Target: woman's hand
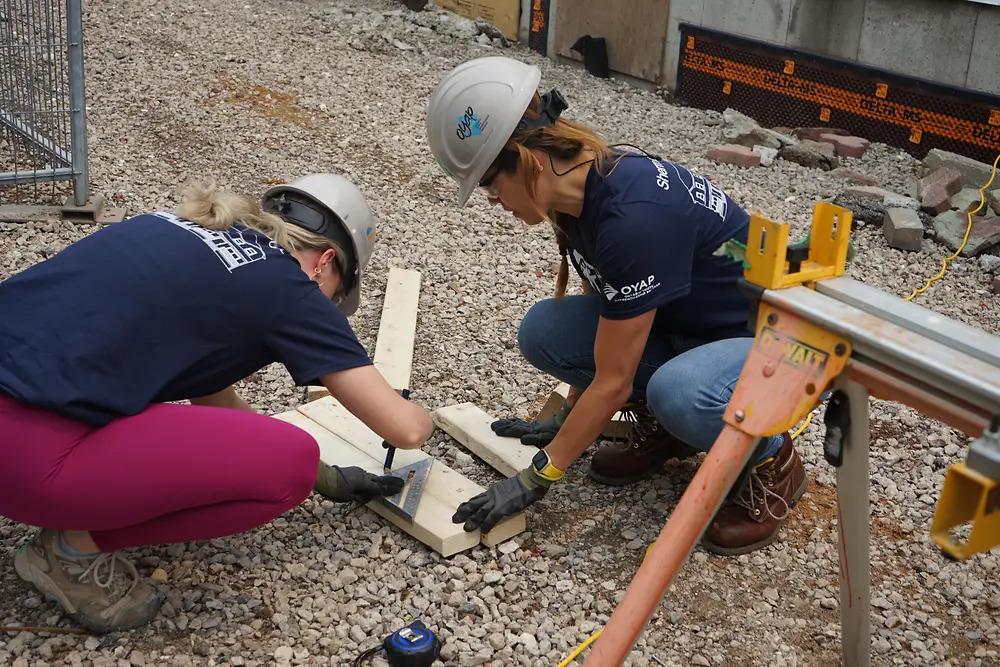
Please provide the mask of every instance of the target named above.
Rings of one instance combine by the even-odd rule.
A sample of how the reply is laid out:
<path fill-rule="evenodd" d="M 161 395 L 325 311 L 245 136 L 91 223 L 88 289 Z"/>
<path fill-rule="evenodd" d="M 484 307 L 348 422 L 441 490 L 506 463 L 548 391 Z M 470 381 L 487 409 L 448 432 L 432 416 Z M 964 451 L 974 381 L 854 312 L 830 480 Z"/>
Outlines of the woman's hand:
<path fill-rule="evenodd" d="M 570 410 L 569 405 L 564 403 L 563 409 L 548 419 L 528 421 L 518 418 L 506 418 L 497 420 L 491 423 L 491 429 L 498 435 L 504 437 L 514 437 L 519 438 L 522 444 L 542 448 L 549 444 L 556 436 Z"/>
<path fill-rule="evenodd" d="M 432 433 L 433 425 L 427 411 L 418 405 L 402 397 L 399 391 L 392 388 L 378 370 L 373 366 L 363 366 L 326 375 L 321 378 L 323 384 L 334 398 L 379 436 L 394 446 L 403 449 L 418 449 Z"/>
<path fill-rule="evenodd" d="M 464 523 L 463 529 L 467 532 L 479 529 L 487 533 L 500 521 L 521 511 L 544 496 L 552 482 L 539 474 L 532 465 L 515 476 L 495 483 L 484 492 L 461 504 L 452 518 L 453 523 Z"/>
<path fill-rule="evenodd" d="M 376 475 L 368 472 L 359 467 L 343 467 L 327 465 L 320 461 L 317 479 L 313 489 L 326 498 L 336 502 L 346 502 L 350 501 L 365 502 L 381 497 L 390 496 L 400 493 L 404 485 L 404 479 L 391 475 Z"/>

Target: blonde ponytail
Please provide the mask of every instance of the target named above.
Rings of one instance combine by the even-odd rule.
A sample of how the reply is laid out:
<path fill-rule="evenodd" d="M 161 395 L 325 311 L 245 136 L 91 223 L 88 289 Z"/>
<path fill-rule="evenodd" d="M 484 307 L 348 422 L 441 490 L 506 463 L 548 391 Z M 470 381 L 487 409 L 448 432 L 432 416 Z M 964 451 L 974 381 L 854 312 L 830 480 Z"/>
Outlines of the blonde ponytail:
<path fill-rule="evenodd" d="M 195 182 L 188 185 L 184 190 L 181 203 L 177 209 L 177 215 L 206 229 L 217 231 L 225 231 L 237 224 L 252 229 L 269 238 L 288 253 L 306 249 L 324 250 L 335 249 L 335 261 L 341 276 L 345 276 L 347 261 L 344 248 L 339 244 L 319 234 L 314 233 L 294 224 L 289 223 L 279 216 L 263 210 L 257 200 L 218 188 L 214 183 Z"/>

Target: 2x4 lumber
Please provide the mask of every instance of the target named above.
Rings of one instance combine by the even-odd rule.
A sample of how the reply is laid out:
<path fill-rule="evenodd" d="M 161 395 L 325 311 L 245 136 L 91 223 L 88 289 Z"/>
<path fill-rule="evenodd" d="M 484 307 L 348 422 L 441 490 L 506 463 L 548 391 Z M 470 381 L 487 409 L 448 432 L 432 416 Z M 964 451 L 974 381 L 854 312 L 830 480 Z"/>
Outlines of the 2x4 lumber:
<path fill-rule="evenodd" d="M 551 393 L 536 417 L 539 421 L 550 418 L 561 410 L 564 402 L 568 395 L 570 387 L 567 383 L 561 383 Z M 601 435 L 606 438 L 613 439 L 623 439 L 627 437 L 629 432 L 629 424 L 622 420 L 622 413 L 617 412 L 604 428 Z"/>
<path fill-rule="evenodd" d="M 400 390 L 409 387 L 414 346 L 421 279 L 421 272 L 405 269 L 390 267 L 374 354 L 374 364 L 393 388 Z M 310 385 L 307 389 L 307 401 L 317 400 L 328 395 L 327 388 L 317 385 Z"/>
<path fill-rule="evenodd" d="M 440 408 L 431 415 L 435 424 L 477 456 L 505 476 L 512 477 L 531 464 L 532 456 L 538 451 L 535 447 L 523 445 L 516 439 L 497 436 L 490 427 L 493 417 L 472 403 L 463 403 L 456 405 Z"/>
<path fill-rule="evenodd" d="M 411 368 L 413 359 L 421 276 L 419 272 L 405 269 L 391 268 L 389 274 L 374 355 L 374 364 L 393 388 L 399 390 L 410 387 Z"/>
<path fill-rule="evenodd" d="M 385 451 L 382 445 L 382 439 L 330 396 L 298 407 L 298 411 L 351 444 L 356 448 L 376 460 L 384 460 Z M 455 471 L 437 459 L 431 468 L 420 504 L 422 509 L 426 496 L 432 496 L 443 502 L 447 508 L 445 519 L 450 522 L 451 517 L 461 503 L 483 492 L 484 488 Z M 484 538 L 495 545 L 527 529 L 524 515 L 519 513 L 498 523 Z M 394 466 L 404 466 L 432 457 L 419 450 L 396 449 Z"/>
<path fill-rule="evenodd" d="M 444 556 L 450 556 L 473 547 L 480 543 L 481 537 L 479 531 L 465 532 L 461 526 L 451 523 L 451 514 L 455 511 L 433 495 L 424 493 L 411 522 L 387 508 L 379 501 L 370 501 L 366 506 L 380 516 Z M 321 451 L 321 460 L 343 466 L 357 466 L 376 474 L 382 474 L 382 462 L 364 453 L 339 436 L 297 411 L 291 411 L 275 416 L 309 433 L 316 439 Z"/>

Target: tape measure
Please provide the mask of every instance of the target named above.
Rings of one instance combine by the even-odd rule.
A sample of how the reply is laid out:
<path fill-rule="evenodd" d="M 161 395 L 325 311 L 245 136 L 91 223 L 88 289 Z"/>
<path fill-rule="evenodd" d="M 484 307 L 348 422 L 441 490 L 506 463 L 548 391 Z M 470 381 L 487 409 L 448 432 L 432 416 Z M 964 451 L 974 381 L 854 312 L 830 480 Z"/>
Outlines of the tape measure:
<path fill-rule="evenodd" d="M 384 650 L 390 667 L 430 667 L 439 656 L 441 649 L 441 643 L 434 633 L 420 621 L 416 620 L 386 637 L 381 645 L 368 650 L 361 654 L 354 662 L 355 667 L 361 665 L 362 661 L 373 655 L 380 650 Z"/>
<path fill-rule="evenodd" d="M 441 643 L 431 630 L 424 625 L 421 621 L 417 620 L 390 635 L 384 640 L 383 645 L 386 651 L 388 661 L 391 667 L 430 667 L 439 656 L 441 648 Z"/>

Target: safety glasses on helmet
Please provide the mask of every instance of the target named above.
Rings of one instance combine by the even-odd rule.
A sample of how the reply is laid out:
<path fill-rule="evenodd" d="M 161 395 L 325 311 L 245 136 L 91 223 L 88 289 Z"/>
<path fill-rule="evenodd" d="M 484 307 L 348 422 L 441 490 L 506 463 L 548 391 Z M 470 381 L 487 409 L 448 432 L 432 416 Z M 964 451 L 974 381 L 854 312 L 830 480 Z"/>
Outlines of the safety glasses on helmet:
<path fill-rule="evenodd" d="M 289 193 L 281 193 L 279 196 L 266 200 L 262 208 L 278 215 L 288 222 L 325 237 L 337 243 L 346 253 L 350 253 L 350 239 L 339 222 L 332 219 L 330 214 L 325 208 L 305 197 L 289 196 Z M 336 302 L 350 289 L 356 276 L 350 265 L 351 260 L 338 254 L 335 260 L 341 276 L 341 285 L 334 297 Z"/>

